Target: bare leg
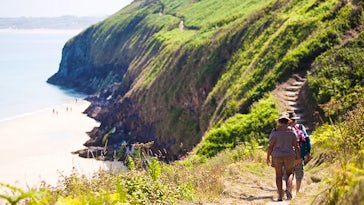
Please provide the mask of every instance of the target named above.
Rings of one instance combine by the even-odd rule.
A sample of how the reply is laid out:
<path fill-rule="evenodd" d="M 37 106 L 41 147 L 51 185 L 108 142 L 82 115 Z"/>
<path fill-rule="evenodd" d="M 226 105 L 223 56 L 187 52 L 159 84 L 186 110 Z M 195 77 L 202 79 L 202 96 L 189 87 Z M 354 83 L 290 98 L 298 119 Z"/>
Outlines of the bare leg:
<path fill-rule="evenodd" d="M 292 169 L 288 169 L 287 168 L 286 173 L 288 177 L 286 182 L 287 192 L 286 190 L 287 198 L 288 199 L 292 199 L 292 195 L 293 179 L 294 175 L 293 174 L 293 167 Z"/>
<path fill-rule="evenodd" d="M 278 200 L 282 199 L 283 197 L 282 179 L 282 167 L 277 167 L 279 166 L 275 167 L 276 177 L 276 184 L 278 191 Z"/>
<path fill-rule="evenodd" d="M 296 178 L 296 193 L 299 193 L 301 185 L 301 180 L 297 180 Z"/>
<path fill-rule="evenodd" d="M 288 191 L 291 193 L 292 193 L 293 181 L 293 179 L 294 175 L 292 174 L 290 174 L 286 182 L 286 186 Z"/>

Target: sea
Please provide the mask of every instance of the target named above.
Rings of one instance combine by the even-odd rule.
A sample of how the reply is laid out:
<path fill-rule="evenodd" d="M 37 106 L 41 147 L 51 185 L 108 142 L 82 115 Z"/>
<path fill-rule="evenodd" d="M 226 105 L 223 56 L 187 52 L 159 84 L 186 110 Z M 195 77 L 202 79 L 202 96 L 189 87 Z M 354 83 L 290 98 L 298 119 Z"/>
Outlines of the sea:
<path fill-rule="evenodd" d="M 61 59 L 62 49 L 64 45 L 69 39 L 78 34 L 82 30 L 46 30 L 42 29 L 34 30 L 18 30 L 9 29 L 5 30 L 0 30 L 0 108 L 0 122 L 6 120 L 29 114 L 55 105 L 67 103 L 76 98 L 85 98 L 84 94 L 75 92 L 71 89 L 65 89 L 46 83 L 47 79 L 52 75 L 57 72 Z"/>
<path fill-rule="evenodd" d="M 60 176 L 66 176 L 75 171 L 85 175 L 91 176 L 100 169 L 117 170 L 124 167 L 118 162 L 105 162 L 92 159 L 86 159 L 71 153 L 84 148 L 83 143 L 90 138 L 85 134 L 100 124 L 94 120 L 88 117 L 81 110 L 70 112 L 71 108 L 67 105 L 79 104 L 86 95 L 81 93 L 46 83 L 48 78 L 58 71 L 62 55 L 62 48 L 69 39 L 78 34 L 82 30 L 46 30 L 42 29 L 32 30 L 17 30 L 9 29 L 0 31 L 0 189 L 2 182 L 23 188 L 35 187 L 43 181 L 55 186 L 58 182 Z M 58 114 L 53 113 L 55 108 L 60 109 Z"/>

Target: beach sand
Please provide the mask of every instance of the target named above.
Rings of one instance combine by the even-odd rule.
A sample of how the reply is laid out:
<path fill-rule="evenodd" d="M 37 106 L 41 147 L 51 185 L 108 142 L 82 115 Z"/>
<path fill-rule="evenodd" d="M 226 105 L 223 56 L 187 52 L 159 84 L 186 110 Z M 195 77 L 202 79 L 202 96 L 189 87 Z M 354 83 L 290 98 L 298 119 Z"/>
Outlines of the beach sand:
<path fill-rule="evenodd" d="M 73 154 L 70 152 L 85 148 L 83 145 L 89 138 L 86 132 L 99 125 L 99 123 L 82 113 L 90 103 L 81 99 L 73 102 L 22 116 L 17 118 L 0 122 L 0 162 L 1 166 L 0 173 L 0 182 L 19 187 L 38 187 L 42 180 L 51 185 L 56 185 L 61 174 L 65 175 L 69 175 L 74 168 L 78 172 L 87 176 L 92 176 L 93 173 L 101 169 L 107 170 L 111 169 L 116 171 L 122 165 L 118 162 L 104 162 L 91 159 L 85 159 Z"/>

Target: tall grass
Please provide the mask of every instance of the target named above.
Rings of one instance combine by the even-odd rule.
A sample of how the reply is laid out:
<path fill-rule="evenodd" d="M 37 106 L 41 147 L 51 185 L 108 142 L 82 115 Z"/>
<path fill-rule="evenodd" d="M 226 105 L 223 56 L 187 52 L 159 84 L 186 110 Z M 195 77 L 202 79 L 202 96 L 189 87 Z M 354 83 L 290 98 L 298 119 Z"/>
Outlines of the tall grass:
<path fill-rule="evenodd" d="M 364 202 L 364 198 L 362 192 L 364 188 L 364 116 L 364 103 L 360 102 L 353 111 L 349 111 L 345 114 L 342 122 L 338 122 L 331 125 L 327 125 L 315 131 L 313 135 L 314 139 L 314 147 L 321 151 L 315 151 L 319 157 L 318 161 L 324 161 L 320 159 L 325 159 L 326 163 L 337 164 L 338 167 L 328 180 L 330 188 L 321 194 L 327 196 L 319 199 L 321 200 L 314 202 L 320 204 L 361 204 Z"/>
<path fill-rule="evenodd" d="M 23 204 L 23 203 L 28 204 L 34 204 L 38 205 L 48 203 L 48 199 L 47 194 L 48 194 L 47 189 L 41 189 L 37 190 L 37 189 L 24 190 L 22 189 L 8 184 L 0 183 L 0 191 L 1 189 L 0 198 L 0 203 L 2 199 L 3 200 L 12 205 Z"/>
<path fill-rule="evenodd" d="M 204 157 L 193 154 L 182 160 L 169 164 L 162 163 L 151 156 L 147 158 L 143 157 L 139 159 L 133 158 L 136 164 L 129 169 L 118 173 L 105 171 L 101 170 L 90 177 L 78 174 L 76 171 L 67 176 L 61 175 L 57 186 L 51 186 L 43 183 L 40 188 L 27 191 L 14 187 L 10 185 L 0 184 L 1 189 L 8 188 L 10 191 L 0 196 L 11 204 L 25 203 L 31 205 L 47 205 L 53 204 L 70 205 L 93 204 L 97 205 L 102 204 L 195 204 L 210 201 L 217 201 L 223 195 L 224 187 L 223 179 L 230 174 L 229 165 L 246 161 L 254 162 L 260 164 L 264 162 L 264 152 L 261 151 L 261 147 L 256 142 L 246 143 L 239 144 L 235 149 L 230 150 L 226 150 L 213 157 L 208 160 Z M 247 168 L 253 171 L 258 168 L 255 165 Z M 143 160 L 147 165 L 137 164 Z"/>

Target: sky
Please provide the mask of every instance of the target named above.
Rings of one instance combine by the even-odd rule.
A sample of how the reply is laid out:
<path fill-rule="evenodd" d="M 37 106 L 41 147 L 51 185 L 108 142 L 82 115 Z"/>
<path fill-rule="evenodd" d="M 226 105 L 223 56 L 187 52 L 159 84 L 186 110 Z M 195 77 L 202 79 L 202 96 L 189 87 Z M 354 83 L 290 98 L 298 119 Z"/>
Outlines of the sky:
<path fill-rule="evenodd" d="M 66 15 L 81 16 L 98 16 L 111 15 L 132 2 L 132 0 L 0 0 L 0 17 L 22 17 L 20 16 L 29 17 L 54 17 Z"/>

